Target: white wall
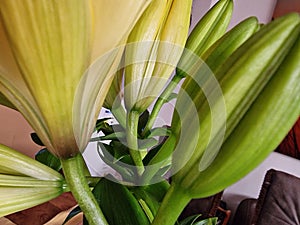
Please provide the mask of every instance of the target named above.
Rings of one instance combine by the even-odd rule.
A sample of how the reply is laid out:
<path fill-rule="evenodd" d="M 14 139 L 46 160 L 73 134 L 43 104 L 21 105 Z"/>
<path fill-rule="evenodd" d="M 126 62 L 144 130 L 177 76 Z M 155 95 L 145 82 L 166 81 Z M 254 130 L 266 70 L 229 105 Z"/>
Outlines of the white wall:
<path fill-rule="evenodd" d="M 10 147 L 19 151 L 33 158 L 37 151 L 41 149 L 41 147 L 33 143 L 29 134 L 33 132 L 33 130 L 25 120 L 20 113 L 16 111 L 0 105 L 0 143 Z"/>

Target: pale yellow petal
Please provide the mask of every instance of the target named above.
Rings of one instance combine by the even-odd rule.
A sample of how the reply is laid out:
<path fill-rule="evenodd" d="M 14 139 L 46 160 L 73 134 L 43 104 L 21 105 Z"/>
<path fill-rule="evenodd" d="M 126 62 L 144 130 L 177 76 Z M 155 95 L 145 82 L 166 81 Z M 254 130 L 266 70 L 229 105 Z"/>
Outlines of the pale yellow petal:
<path fill-rule="evenodd" d="M 93 60 L 111 50 L 122 43 L 126 41 L 127 36 L 141 15 L 151 2 L 153 0 L 92 0 L 92 6 L 94 14 L 94 18 L 95 28 L 94 27 L 95 36 L 93 50 Z"/>
<path fill-rule="evenodd" d="M 37 188 L 33 187 L 29 188 L 25 187 L 16 187 L 18 188 L 10 187 L 0 187 L 0 200 L 1 198 L 0 207 L 0 217 L 19 211 L 32 207 L 58 197 L 62 192 L 62 188 L 58 187 L 49 187 Z"/>
<path fill-rule="evenodd" d="M 94 129 L 95 123 L 98 116 L 106 95 L 111 85 L 113 79 L 113 75 L 118 71 L 120 61 L 122 57 L 125 45 L 124 45 L 131 30 L 143 12 L 151 2 L 151 0 L 131 0 L 127 1 L 119 0 L 114 1 L 108 0 L 93 0 L 94 22 L 94 30 L 95 32 L 93 54 L 92 55 L 93 63 L 86 73 L 80 84 L 76 97 L 74 108 L 74 130 L 77 142 L 80 150 L 83 150 L 86 146 Z"/>
<path fill-rule="evenodd" d="M 0 144 L 0 174 L 7 174 L 16 175 L 27 176 L 42 180 L 61 180 L 62 178 L 61 174 L 56 171 L 33 159 L 21 153 L 6 146 Z"/>
<path fill-rule="evenodd" d="M 75 154 L 78 150 L 73 134 L 72 119 L 74 95 L 79 82 L 84 71 L 87 67 L 90 60 L 91 34 L 91 7 L 88 1 L 76 0 L 67 0 L 55 1 L 41 0 L 37 1 L 25 0 L 18 0 L 14 1 L 4 0 L 0 4 L 0 12 L 9 38 L 8 39 L 23 78 L 41 113 L 49 133 L 49 138 L 53 143 L 49 150 L 60 156 L 65 157 Z M 11 79 L 15 80 L 15 74 L 10 73 Z"/>
<path fill-rule="evenodd" d="M 27 120 L 32 125 L 33 129 L 39 131 L 39 136 L 43 139 L 44 143 L 50 146 L 50 141 L 48 138 L 48 130 L 36 104 L 23 79 L 21 75 L 14 57 L 9 44 L 2 19 L 0 17 L 0 90 L 7 100 L 13 104 L 13 107 L 20 111 Z"/>

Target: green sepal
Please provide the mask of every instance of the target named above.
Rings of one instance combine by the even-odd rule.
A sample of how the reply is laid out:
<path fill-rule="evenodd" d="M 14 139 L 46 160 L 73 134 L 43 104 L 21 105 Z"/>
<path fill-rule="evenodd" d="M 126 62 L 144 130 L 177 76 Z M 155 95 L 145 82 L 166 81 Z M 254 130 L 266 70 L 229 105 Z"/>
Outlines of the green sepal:
<path fill-rule="evenodd" d="M 0 206 L 0 217 L 16 212 L 30 208 L 48 201 L 53 199 L 57 197 L 63 193 L 63 184 L 57 181 L 55 186 L 49 186 L 49 182 L 45 181 L 38 181 L 43 186 L 35 187 L 34 186 L 28 187 L 29 186 L 21 187 L 11 187 L 13 186 L 0 187 L 0 195 L 1 199 Z M 32 180 L 28 181 L 31 182 Z"/>
<path fill-rule="evenodd" d="M 199 56 L 200 56 L 217 40 L 225 33 L 230 22 L 233 9 L 233 0 L 220 0 L 202 17 L 193 30 L 189 36 L 185 47 L 189 49 Z"/>

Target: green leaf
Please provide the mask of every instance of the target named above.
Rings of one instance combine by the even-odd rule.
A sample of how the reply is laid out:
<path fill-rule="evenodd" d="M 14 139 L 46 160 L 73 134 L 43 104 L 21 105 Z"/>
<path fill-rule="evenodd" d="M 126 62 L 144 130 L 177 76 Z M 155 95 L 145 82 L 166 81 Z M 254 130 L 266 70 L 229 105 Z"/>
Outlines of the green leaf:
<path fill-rule="evenodd" d="M 133 181 L 135 178 L 135 173 L 132 169 L 132 167 L 130 167 L 131 163 L 126 163 L 129 159 L 124 157 L 122 159 L 124 163 L 119 163 L 121 162 L 113 157 L 114 151 L 112 147 L 113 146 L 103 144 L 103 143 L 98 142 L 97 150 L 100 157 L 106 164 L 115 170 L 121 175 L 123 179 L 129 182 Z M 130 156 L 129 157 L 131 160 Z"/>
<path fill-rule="evenodd" d="M 38 161 L 44 164 L 57 171 L 58 171 L 62 168 L 61 165 L 60 160 L 46 149 L 45 147 L 44 149 L 43 149 L 36 153 L 35 158 Z"/>
<path fill-rule="evenodd" d="M 156 196 L 154 196 L 150 193 L 143 187 L 134 187 L 136 188 L 132 188 L 131 190 L 145 212 L 149 220 L 152 222 L 157 212 L 160 205 L 160 203 L 157 199 Z"/>
<path fill-rule="evenodd" d="M 158 202 L 161 202 L 166 193 L 170 186 L 170 184 L 165 180 L 162 181 L 154 184 L 148 185 L 143 187 L 148 193 L 155 197 Z"/>
<path fill-rule="evenodd" d="M 159 145 L 150 150 L 146 155 L 143 160 L 143 163 L 145 166 L 149 164 L 149 163 L 152 159 L 157 154 L 160 149 L 162 145 L 162 144 Z"/>
<path fill-rule="evenodd" d="M 181 221 L 176 223 L 176 225 L 216 225 L 217 223 L 217 217 L 207 218 L 208 219 L 199 220 L 199 218 L 201 215 L 200 213 L 199 215 L 195 215 L 188 217 Z"/>
<path fill-rule="evenodd" d="M 113 118 L 101 118 L 103 119 L 98 119 L 96 122 L 95 130 L 98 132 L 102 131 L 105 134 L 109 134 L 113 132 L 113 130 L 112 130 L 110 125 L 106 122 L 108 121 Z"/>
<path fill-rule="evenodd" d="M 190 216 L 179 222 L 178 220 L 176 223 L 176 225 L 189 225 L 194 224 L 194 222 L 202 215 L 200 214 L 196 215 Z"/>
<path fill-rule="evenodd" d="M 128 189 L 126 186 L 119 184 L 107 179 L 101 179 L 98 183 L 93 190 L 93 193 L 105 216 L 107 220 L 110 225 L 126 225 L 124 224 L 133 225 L 149 225 L 150 223 L 145 213 L 140 205 L 138 201 Z"/>
<path fill-rule="evenodd" d="M 216 225 L 217 223 L 217 218 L 215 217 L 211 218 L 210 218 L 199 221 L 196 223 L 194 224 L 197 225 Z"/>

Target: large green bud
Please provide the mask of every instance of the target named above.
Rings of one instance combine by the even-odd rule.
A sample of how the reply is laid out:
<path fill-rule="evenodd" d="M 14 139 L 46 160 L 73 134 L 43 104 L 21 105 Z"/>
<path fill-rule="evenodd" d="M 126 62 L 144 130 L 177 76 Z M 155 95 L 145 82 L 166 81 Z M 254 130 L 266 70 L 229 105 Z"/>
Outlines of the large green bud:
<path fill-rule="evenodd" d="M 186 190 L 191 197 L 205 197 L 220 191 L 244 176 L 262 161 L 281 141 L 298 117 L 300 112 L 299 95 L 299 51 L 299 43 L 300 19 L 298 14 L 291 14 L 274 21 L 262 28 L 232 54 L 216 72 L 216 80 L 219 86 L 213 86 L 209 76 L 205 82 L 199 83 L 200 72 L 186 79 L 181 92 L 185 94 L 179 93 L 176 109 L 185 109 L 174 116 L 172 125 L 175 136 L 179 138 L 189 135 L 185 142 L 177 142 L 182 145 L 176 147 L 185 151 L 174 151 L 173 166 L 175 171 L 179 170 L 173 179 L 175 185 Z M 192 108 L 196 108 L 198 116 L 194 115 L 199 122 L 198 129 L 191 131 L 181 129 L 185 123 L 191 124 L 195 121 L 189 113 Z M 191 99 L 193 103 L 188 105 L 186 97 L 186 93 Z"/>

